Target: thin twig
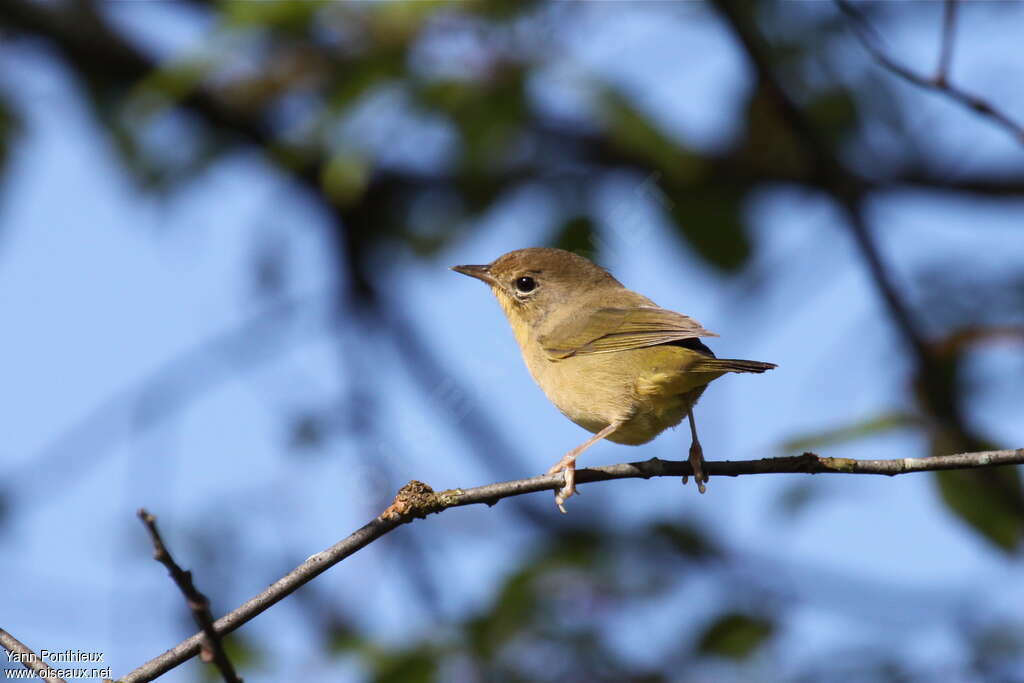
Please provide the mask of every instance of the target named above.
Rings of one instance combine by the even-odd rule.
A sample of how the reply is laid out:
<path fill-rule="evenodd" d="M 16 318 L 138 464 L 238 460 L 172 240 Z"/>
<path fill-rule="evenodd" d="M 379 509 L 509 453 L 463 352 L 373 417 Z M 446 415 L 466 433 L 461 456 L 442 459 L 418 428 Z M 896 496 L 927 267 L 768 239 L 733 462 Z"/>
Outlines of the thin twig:
<path fill-rule="evenodd" d="M 846 215 L 850 230 L 873 279 L 897 327 L 917 358 L 919 365 L 926 368 L 931 366 L 933 362 L 926 339 L 917 322 L 908 304 L 903 298 L 873 236 L 864 211 L 863 201 L 859 198 L 840 196 L 838 198 Z"/>
<path fill-rule="evenodd" d="M 55 681 L 59 683 L 66 683 L 65 679 L 59 677 L 56 672 L 47 665 L 32 649 L 25 645 L 4 629 L 0 629 L 0 646 L 7 650 L 9 661 L 20 663 L 26 668 L 36 673 L 39 677 L 49 681 Z"/>
<path fill-rule="evenodd" d="M 944 87 L 948 85 L 949 76 L 955 39 L 956 23 L 957 0 L 945 0 L 944 6 L 942 43 L 937 71 L 934 80 L 937 85 Z"/>
<path fill-rule="evenodd" d="M 786 92 L 773 70 L 768 47 L 745 8 L 735 0 L 714 0 L 714 4 L 730 26 L 745 50 L 761 81 L 767 88 L 783 117 L 814 163 L 820 187 L 832 195 L 846 215 L 848 227 L 889 312 L 890 317 L 913 354 L 917 365 L 917 376 L 927 378 L 942 378 L 944 370 L 939 365 L 930 346 L 909 305 L 899 290 L 876 242 L 865 215 L 864 201 L 871 188 L 859 175 L 845 165 L 825 142 L 809 118 Z M 941 383 L 927 382 L 922 401 L 929 413 L 933 414 L 964 450 L 973 449 L 976 441 Z"/>
<path fill-rule="evenodd" d="M 982 325 L 965 327 L 957 330 L 933 344 L 936 355 L 950 357 L 962 351 L 968 347 L 985 342 L 1004 341 L 1024 342 L 1024 325 L 1015 325 L 1010 324 L 986 326 Z"/>
<path fill-rule="evenodd" d="M 834 0 L 839 9 L 852 20 L 853 33 L 864 48 L 880 66 L 903 79 L 921 88 L 942 93 L 957 102 L 996 123 L 1011 133 L 1019 143 L 1024 144 L 1024 128 L 988 101 L 949 83 L 947 75 L 941 70 L 936 78 L 930 78 L 917 73 L 898 63 L 886 54 L 871 38 L 872 29 L 863 15 L 847 0 Z M 953 20 L 950 18 L 951 10 L 947 10 L 947 24 Z"/>
<path fill-rule="evenodd" d="M 822 187 L 832 193 L 846 211 L 852 232 L 882 296 L 896 324 L 912 349 L 922 358 L 926 357 L 926 344 L 907 304 L 902 300 L 867 226 L 861 211 L 857 207 L 870 187 L 863 179 L 842 164 L 806 115 L 786 92 L 773 70 L 766 44 L 750 20 L 736 4 L 735 0 L 716 0 L 715 5 L 730 25 L 750 59 L 760 80 L 767 88 L 780 112 L 789 126 L 802 142 L 808 156 L 814 160 Z"/>
<path fill-rule="evenodd" d="M 469 488 L 436 492 L 421 482 L 411 482 L 401 489 L 391 506 L 380 516 L 328 549 L 314 555 L 259 594 L 212 624 L 220 635 L 230 633 L 336 564 L 401 525 L 449 508 L 477 504 L 493 505 L 502 499 L 541 491 L 560 489 L 563 484 L 563 474 L 554 474 Z M 889 460 L 864 460 L 822 457 L 809 452 L 799 456 L 740 461 L 706 462 L 704 471 L 711 476 L 733 476 L 776 473 L 812 473 L 895 475 L 913 472 L 981 468 L 1024 463 L 1024 448 L 918 458 L 908 458 Z M 576 483 L 580 484 L 617 479 L 688 476 L 694 474 L 688 461 L 650 460 L 577 470 Z M 194 656 L 200 649 L 204 633 L 198 633 L 119 679 L 120 683 L 140 683 L 152 680 Z"/>
<path fill-rule="evenodd" d="M 195 587 L 190 571 L 185 571 L 176 563 L 165 545 L 157 527 L 155 517 L 143 508 L 136 513 L 149 532 L 154 548 L 154 559 L 163 564 L 183 595 L 196 623 L 201 628 L 200 639 L 201 659 L 206 662 L 213 662 L 226 683 L 242 683 L 224 649 L 220 633 L 214 628 L 212 615 L 208 598 Z"/>

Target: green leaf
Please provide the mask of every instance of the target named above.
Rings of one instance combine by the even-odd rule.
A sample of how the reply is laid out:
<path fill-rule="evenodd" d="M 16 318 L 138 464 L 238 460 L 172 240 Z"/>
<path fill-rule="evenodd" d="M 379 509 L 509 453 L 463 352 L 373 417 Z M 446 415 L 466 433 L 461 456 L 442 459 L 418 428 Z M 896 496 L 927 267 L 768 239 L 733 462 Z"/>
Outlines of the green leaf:
<path fill-rule="evenodd" d="M 408 650 L 402 651 L 392 655 L 381 657 L 376 663 L 376 670 L 372 680 L 376 683 L 431 683 L 438 680 L 437 676 L 439 665 L 439 652 L 434 648 L 427 645 Z"/>
<path fill-rule="evenodd" d="M 501 589 L 490 611 L 467 621 L 465 630 L 470 649 L 479 657 L 488 661 L 498 656 L 502 647 L 517 635 L 526 631 L 530 625 L 543 620 L 550 605 L 540 586 L 543 578 L 567 568 L 577 568 L 589 573 L 594 567 L 606 540 L 589 530 L 567 529 L 552 538 L 549 546 L 507 579 Z"/>
<path fill-rule="evenodd" d="M 463 171 L 483 175 L 493 173 L 494 168 L 506 165 L 514 151 L 513 144 L 521 133 L 530 115 L 525 89 L 527 70 L 522 64 L 506 64 L 486 81 L 470 81 L 455 79 L 434 80 L 416 89 L 414 93 L 420 103 L 429 109 L 446 115 L 458 130 L 461 140 L 461 163 Z"/>
<path fill-rule="evenodd" d="M 321 173 L 321 186 L 325 194 L 336 204 L 343 207 L 352 205 L 359 201 L 364 194 L 369 183 L 370 170 L 366 161 L 359 157 L 351 154 L 340 153 L 332 156 L 323 167 Z"/>
<path fill-rule="evenodd" d="M 651 526 L 651 533 L 667 541 L 673 550 L 691 559 L 704 559 L 720 555 L 720 551 L 696 526 L 683 523 L 660 522 Z"/>
<path fill-rule="evenodd" d="M 262 667 L 264 660 L 264 653 L 262 649 L 258 648 L 253 640 L 242 636 L 237 633 L 233 633 L 221 639 L 225 653 L 239 676 L 245 679 L 244 672 Z M 198 657 L 196 661 L 202 668 L 201 679 L 212 683 L 225 680 L 214 665 L 201 663 Z"/>
<path fill-rule="evenodd" d="M 1024 506 L 1019 469 L 1015 467 L 999 467 L 1001 468 L 944 471 L 935 473 L 935 479 L 942 499 L 954 513 L 996 547 L 1007 552 L 1013 552 L 1019 548 L 1024 528 L 1022 513 Z"/>
<path fill-rule="evenodd" d="M 257 2 L 250 0 L 228 0 L 220 3 L 222 16 L 229 26 L 277 28 L 298 32 L 307 30 L 320 8 L 328 3 L 324 0 L 305 0 L 298 2 L 291 0 L 261 0 Z"/>
<path fill-rule="evenodd" d="M 215 65 L 212 61 L 200 58 L 193 58 L 168 63 L 160 66 L 139 81 L 131 94 L 129 104 L 132 116 L 141 117 L 153 114 L 162 109 L 183 99 L 201 85 Z"/>
<path fill-rule="evenodd" d="M 779 448 L 785 453 L 811 451 L 826 446 L 830 446 L 849 442 L 895 430 L 917 426 L 920 421 L 918 417 L 912 414 L 898 411 L 891 411 L 851 423 L 847 425 L 812 434 L 795 437 L 784 442 Z"/>
<path fill-rule="evenodd" d="M 669 214 L 677 229 L 677 233 L 709 264 L 726 271 L 735 271 L 747 263 L 752 250 L 742 212 L 744 192 L 728 186 L 709 186 L 689 187 L 679 191 L 666 190 Z"/>
<path fill-rule="evenodd" d="M 811 168 L 805 151 L 793 132 L 789 124 L 780 114 L 777 102 L 771 92 L 763 85 L 753 91 L 747 103 L 745 120 L 746 124 L 745 137 L 741 145 L 743 161 L 755 168 L 784 176 L 800 177 L 808 174 Z"/>
<path fill-rule="evenodd" d="M 524 630 L 526 625 L 530 623 L 540 606 L 540 601 L 534 588 L 534 581 L 539 570 L 528 564 L 524 569 L 510 577 L 505 583 L 490 611 L 467 621 L 465 631 L 470 649 L 477 656 L 486 661 L 494 658 L 505 643 Z"/>
<path fill-rule="evenodd" d="M 552 242 L 552 246 L 585 256 L 593 261 L 597 254 L 596 230 L 594 222 L 589 216 L 576 216 L 567 220 L 561 225 Z"/>
<path fill-rule="evenodd" d="M 612 141 L 620 148 L 643 159 L 650 168 L 664 174 L 674 184 L 693 182 L 701 176 L 704 169 L 701 159 L 662 131 L 624 95 L 607 87 L 602 94 L 601 101 L 605 123 Z"/>
<path fill-rule="evenodd" d="M 773 622 L 765 618 L 733 612 L 723 614 L 708 626 L 700 638 L 697 647 L 699 653 L 738 660 L 747 658 L 775 632 L 775 626 Z"/>
<path fill-rule="evenodd" d="M 523 15 L 534 10 L 540 4 L 535 0 L 470 0 L 459 3 L 459 10 L 470 12 L 490 19 L 507 21 Z"/>
<path fill-rule="evenodd" d="M 840 143 L 856 130 L 860 121 L 859 113 L 854 99 L 849 91 L 845 89 L 832 89 L 816 95 L 805 107 L 807 114 L 832 144 Z"/>

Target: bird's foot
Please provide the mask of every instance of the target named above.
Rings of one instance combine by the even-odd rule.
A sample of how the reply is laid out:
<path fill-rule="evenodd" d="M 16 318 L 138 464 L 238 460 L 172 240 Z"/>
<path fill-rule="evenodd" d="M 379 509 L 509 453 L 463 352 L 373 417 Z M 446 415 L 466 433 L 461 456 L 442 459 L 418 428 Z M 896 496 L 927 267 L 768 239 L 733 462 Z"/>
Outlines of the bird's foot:
<path fill-rule="evenodd" d="M 709 476 L 703 471 L 704 459 L 702 449 L 699 442 L 694 441 L 691 446 L 689 453 L 689 462 L 694 472 L 694 478 L 698 488 L 699 493 L 704 494 L 706 491 L 705 483 L 709 481 Z M 688 478 L 685 474 L 682 478 L 682 484 L 687 484 Z"/>
<path fill-rule="evenodd" d="M 555 501 L 558 508 L 564 514 L 568 513 L 563 504 L 566 500 L 577 493 L 575 485 L 575 471 L 576 453 L 570 453 L 565 456 L 557 463 L 549 469 L 548 474 L 553 474 L 564 471 L 563 478 L 564 483 L 562 488 L 555 492 Z"/>

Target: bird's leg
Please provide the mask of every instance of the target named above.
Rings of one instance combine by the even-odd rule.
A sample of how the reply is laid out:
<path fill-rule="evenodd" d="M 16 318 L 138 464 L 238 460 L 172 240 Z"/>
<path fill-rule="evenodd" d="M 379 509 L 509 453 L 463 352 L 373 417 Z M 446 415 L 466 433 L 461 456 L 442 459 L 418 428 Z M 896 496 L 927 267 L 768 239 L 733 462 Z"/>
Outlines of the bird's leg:
<path fill-rule="evenodd" d="M 709 480 L 708 475 L 703 471 L 704 459 L 702 449 L 697 434 L 692 408 L 688 412 L 689 423 L 691 429 L 692 441 L 689 453 L 689 461 L 693 470 L 695 480 L 700 494 L 704 494 L 706 490 L 705 483 Z M 681 477 L 684 484 L 687 482 L 687 476 Z"/>
<path fill-rule="evenodd" d="M 549 469 L 548 474 L 554 474 L 564 470 L 564 486 L 555 493 L 556 504 L 563 515 L 567 512 L 563 503 L 570 497 L 576 493 L 575 482 L 575 463 L 578 456 L 595 443 L 611 434 L 620 426 L 622 422 L 613 422 L 595 434 L 585 442 L 568 453 Z"/>

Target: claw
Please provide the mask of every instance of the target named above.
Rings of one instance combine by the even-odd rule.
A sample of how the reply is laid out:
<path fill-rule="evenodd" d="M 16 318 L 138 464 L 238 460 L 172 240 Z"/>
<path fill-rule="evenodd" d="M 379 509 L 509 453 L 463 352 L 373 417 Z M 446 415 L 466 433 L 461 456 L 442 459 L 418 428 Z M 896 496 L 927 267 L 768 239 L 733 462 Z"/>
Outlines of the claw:
<path fill-rule="evenodd" d="M 555 492 L 555 501 L 558 508 L 564 514 L 568 514 L 564 504 L 566 500 L 577 493 L 575 485 L 575 457 L 570 458 L 567 455 L 548 471 L 550 475 L 562 471 L 563 473 L 563 487 L 559 490 Z"/>
<path fill-rule="evenodd" d="M 575 464 L 578 456 L 593 444 L 614 432 L 623 422 L 615 421 L 606 426 L 585 442 L 565 455 L 553 467 L 549 469 L 548 474 L 553 474 L 564 471 L 564 486 L 555 493 L 555 502 L 561 512 L 566 513 L 564 502 L 569 498 L 577 493 L 575 486 Z"/>
<path fill-rule="evenodd" d="M 694 478 L 698 488 L 699 493 L 704 494 L 706 491 L 705 483 L 710 479 L 703 469 L 704 459 L 701 446 L 698 441 L 694 441 L 690 448 L 689 461 L 694 472 Z M 687 478 L 684 474 L 683 481 L 686 483 Z"/>

